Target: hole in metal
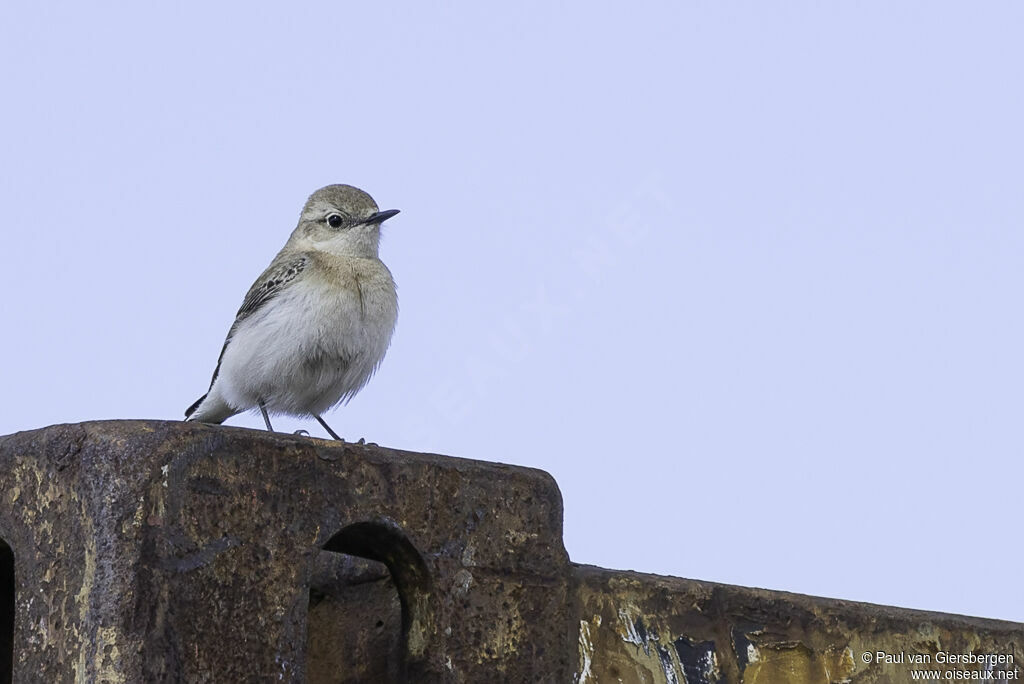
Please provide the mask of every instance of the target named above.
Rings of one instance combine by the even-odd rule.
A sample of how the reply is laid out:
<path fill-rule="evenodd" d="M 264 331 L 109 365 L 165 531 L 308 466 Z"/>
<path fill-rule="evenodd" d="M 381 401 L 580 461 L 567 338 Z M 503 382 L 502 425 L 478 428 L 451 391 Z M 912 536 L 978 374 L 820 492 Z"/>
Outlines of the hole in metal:
<path fill-rule="evenodd" d="M 15 597 L 14 555 L 12 549 L 4 540 L 0 539 L 0 684 L 10 684 L 13 680 L 13 664 L 14 660 L 13 643 L 14 633 Z"/>
<path fill-rule="evenodd" d="M 307 679 L 311 684 L 406 681 L 409 675 L 409 660 L 422 656 L 429 617 L 429 575 L 423 559 L 398 525 L 387 519 L 349 525 L 330 538 L 314 561 L 310 579 L 307 643 Z"/>

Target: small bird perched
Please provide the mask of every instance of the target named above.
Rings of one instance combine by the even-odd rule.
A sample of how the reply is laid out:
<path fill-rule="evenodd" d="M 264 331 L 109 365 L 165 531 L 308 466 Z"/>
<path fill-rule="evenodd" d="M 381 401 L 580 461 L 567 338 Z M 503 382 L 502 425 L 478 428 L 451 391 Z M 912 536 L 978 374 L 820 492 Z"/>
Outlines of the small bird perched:
<path fill-rule="evenodd" d="M 381 223 L 400 212 L 396 210 L 380 211 L 370 195 L 350 185 L 330 185 L 314 192 L 303 207 L 298 224 L 283 248 L 247 293 L 226 338 L 207 393 L 185 411 L 186 420 L 217 423 L 246 410 L 259 408 L 269 431 L 273 431 L 268 414 L 312 415 L 335 440 L 340 438 L 320 416 L 323 412 L 355 395 L 373 375 L 388 349 L 397 318 L 397 293 L 391 273 L 378 257 Z"/>

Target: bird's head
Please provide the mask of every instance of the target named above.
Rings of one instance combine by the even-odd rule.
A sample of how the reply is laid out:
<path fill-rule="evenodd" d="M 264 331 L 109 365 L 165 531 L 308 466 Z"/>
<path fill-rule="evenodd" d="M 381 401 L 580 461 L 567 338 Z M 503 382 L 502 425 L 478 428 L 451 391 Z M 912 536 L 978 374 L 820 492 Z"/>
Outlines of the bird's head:
<path fill-rule="evenodd" d="M 377 204 L 369 194 L 353 186 L 337 184 L 319 189 L 310 196 L 302 210 L 298 225 L 291 238 L 292 242 L 300 241 L 315 249 L 322 250 L 340 256 L 377 257 L 381 223 L 399 213 L 398 210 L 379 211 Z"/>

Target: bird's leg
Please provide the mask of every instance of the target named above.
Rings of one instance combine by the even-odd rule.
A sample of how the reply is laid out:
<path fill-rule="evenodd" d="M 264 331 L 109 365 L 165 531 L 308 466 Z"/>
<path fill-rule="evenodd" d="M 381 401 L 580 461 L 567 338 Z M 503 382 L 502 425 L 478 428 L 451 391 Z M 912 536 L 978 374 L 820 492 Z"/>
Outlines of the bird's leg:
<path fill-rule="evenodd" d="M 313 416 L 330 435 L 334 439 L 340 441 L 345 441 L 340 437 L 338 436 L 318 414 L 312 413 Z"/>
<path fill-rule="evenodd" d="M 258 405 L 264 419 L 266 427 L 269 432 L 273 432 L 274 431 L 272 427 L 266 407 L 264 402 L 261 398 L 258 402 Z"/>

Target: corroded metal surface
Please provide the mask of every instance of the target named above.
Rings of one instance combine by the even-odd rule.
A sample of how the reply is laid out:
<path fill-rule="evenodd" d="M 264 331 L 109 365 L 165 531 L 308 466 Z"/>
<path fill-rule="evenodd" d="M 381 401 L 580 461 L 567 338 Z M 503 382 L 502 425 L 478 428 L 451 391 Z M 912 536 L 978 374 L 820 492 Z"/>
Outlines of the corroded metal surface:
<path fill-rule="evenodd" d="M 58 426 L 0 438 L 0 536 L 13 550 L 16 575 L 14 681 L 203 682 L 358 680 L 356 665 L 391 660 L 380 648 L 401 652 L 401 662 L 383 665 L 395 676 L 415 681 L 481 681 L 482 674 L 508 681 L 563 681 L 573 671 L 575 634 L 568 619 L 568 563 L 561 539 L 561 500 L 556 484 L 542 471 L 234 428 L 165 422 L 115 421 Z M 378 561 L 408 594 L 399 598 L 398 634 L 371 638 L 375 630 L 395 629 L 394 592 L 374 579 L 371 561 L 331 573 L 329 553 L 325 571 L 322 549 L 334 539 L 342 550 Z M 325 666 L 306 662 L 307 639 L 313 654 L 331 652 L 324 629 L 348 630 L 337 639 L 341 656 Z M 329 610 L 360 603 L 359 585 L 369 590 L 363 610 Z"/>
<path fill-rule="evenodd" d="M 1011 672 L 1011 681 L 1024 679 L 1024 624 L 1014 623 L 805 596 L 794 594 L 576 565 L 576 598 L 580 623 L 577 674 L 579 684 L 613 682 L 675 682 L 691 684 L 710 684 L 715 682 L 817 684 L 843 683 L 900 684 L 915 680 L 911 670 L 940 673 L 939 681 L 970 680 L 972 670 L 981 678 L 985 669 Z M 1008 656 L 1013 662 L 993 664 L 936 662 L 971 653 Z"/>
<path fill-rule="evenodd" d="M 1024 625 L 907 610 L 572 565 L 561 543 L 561 497 L 550 475 L 530 469 L 220 426 L 150 421 L 110 421 L 57 426 L 0 438 L 0 684 L 12 660 L 14 682 L 387 682 L 584 682 L 758 683 L 905 682 L 921 656 L 993 654 L 1014 660 L 1010 663 L 930 663 L 937 672 L 1022 674 Z"/>

